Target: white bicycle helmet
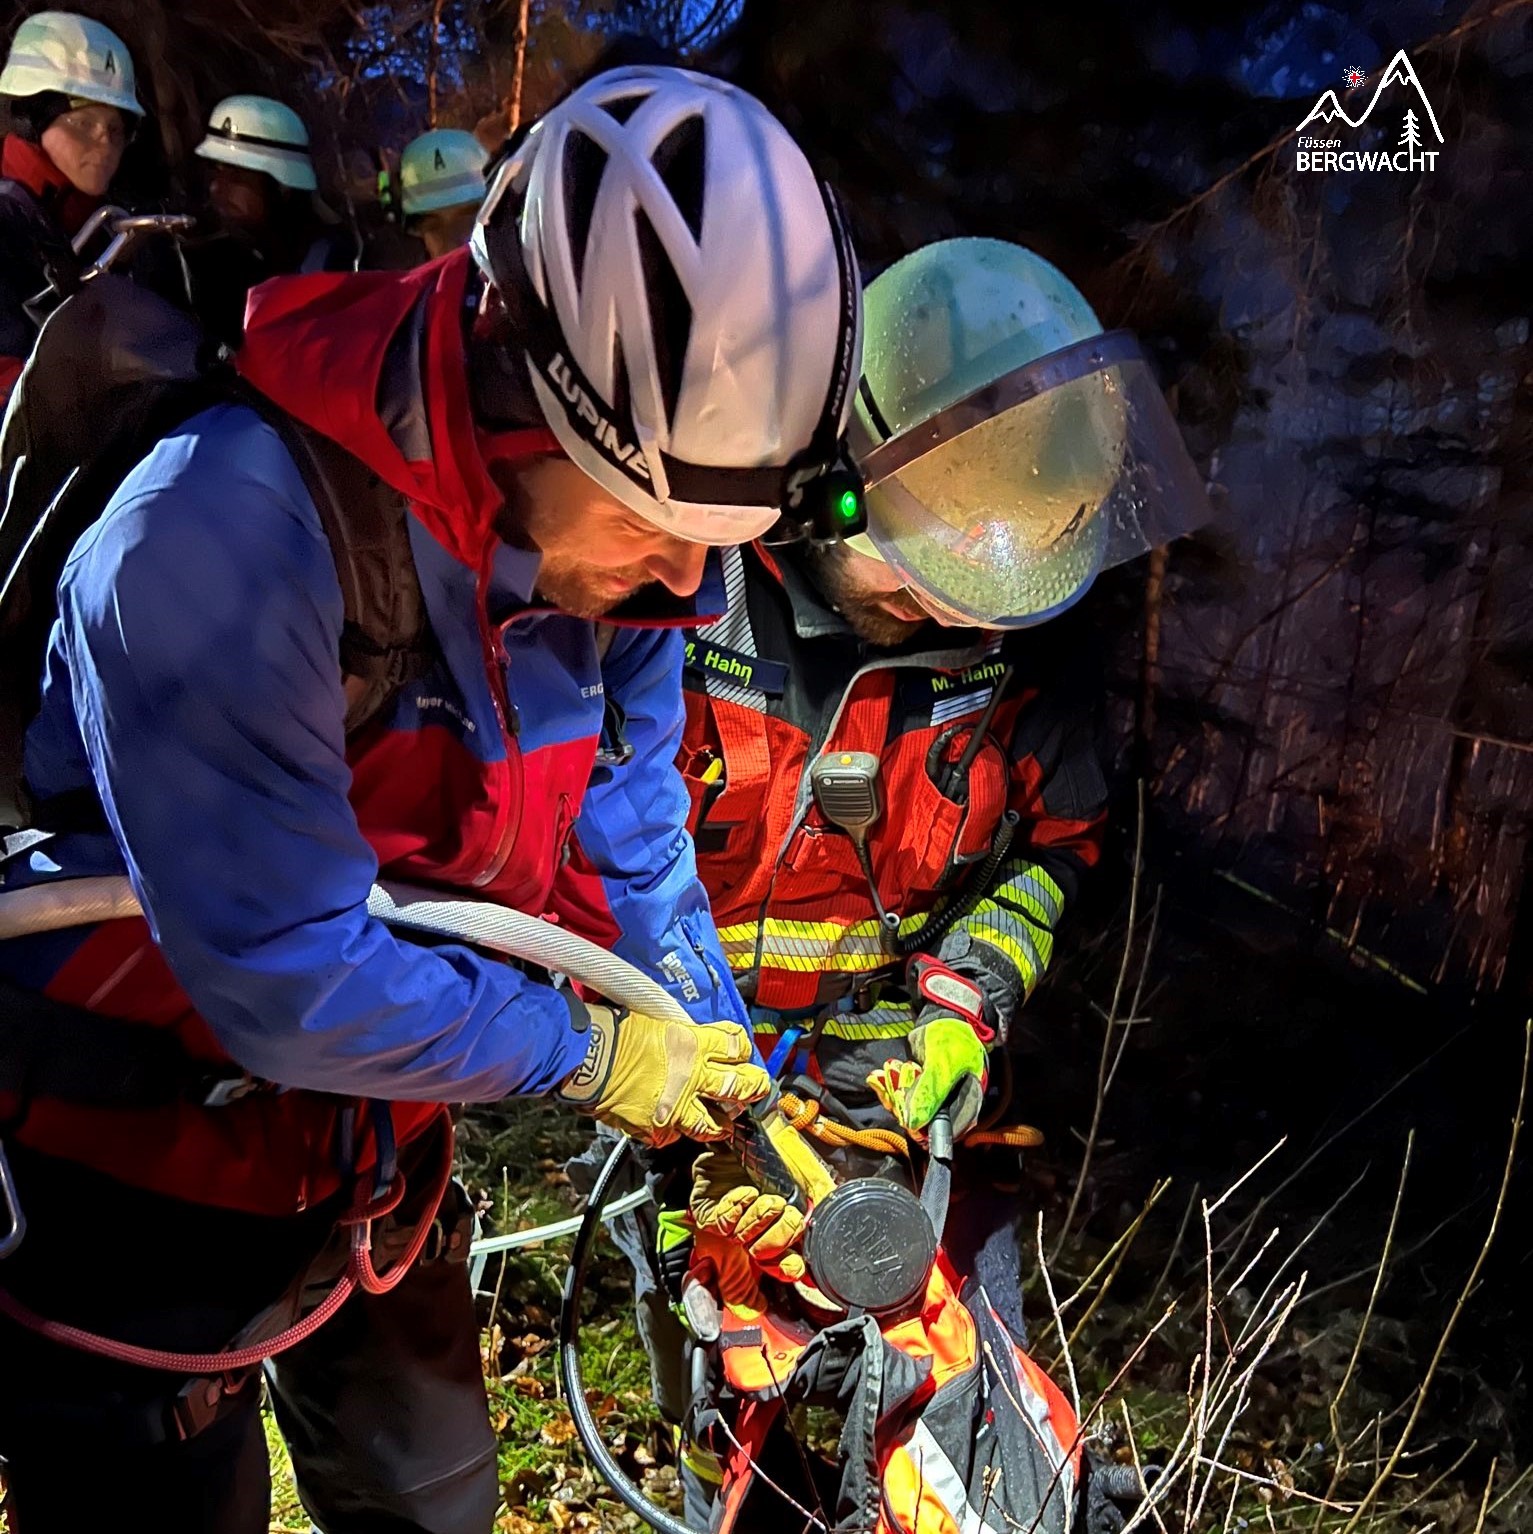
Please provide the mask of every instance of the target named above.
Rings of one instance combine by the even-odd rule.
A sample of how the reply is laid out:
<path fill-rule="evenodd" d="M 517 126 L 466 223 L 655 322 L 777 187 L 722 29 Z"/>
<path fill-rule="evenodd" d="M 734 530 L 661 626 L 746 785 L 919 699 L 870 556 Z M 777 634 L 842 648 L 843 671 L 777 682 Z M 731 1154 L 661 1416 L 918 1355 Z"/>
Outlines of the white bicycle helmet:
<path fill-rule="evenodd" d="M 401 214 L 407 219 L 446 208 L 479 203 L 485 194 L 484 174 L 489 155 L 472 133 L 463 130 L 445 129 L 424 133 L 408 143 L 400 159 Z"/>
<path fill-rule="evenodd" d="M 603 73 L 551 110 L 496 173 L 475 229 L 474 253 L 492 283 L 528 293 L 525 357 L 540 407 L 567 455 L 614 497 L 651 522 L 689 541 L 726 545 L 757 538 L 785 513 L 796 520 L 843 468 L 842 442 L 861 356 L 861 283 L 836 204 L 784 127 L 754 97 L 718 79 L 671 67 L 634 66 Z"/>
<path fill-rule="evenodd" d="M 16 30 L 0 79 L 0 96 L 22 99 L 47 92 L 56 92 L 77 100 L 107 105 L 137 116 L 144 116 L 144 109 L 137 99 L 134 64 L 126 45 L 114 31 L 99 22 L 73 13 L 46 11 L 27 17 Z"/>
<path fill-rule="evenodd" d="M 284 104 L 268 97 L 247 94 L 228 97 L 218 103 L 211 113 L 206 135 L 193 152 L 199 157 L 269 175 L 282 186 L 301 192 L 316 191 L 317 180 L 309 149 L 309 134 L 300 116 Z"/>

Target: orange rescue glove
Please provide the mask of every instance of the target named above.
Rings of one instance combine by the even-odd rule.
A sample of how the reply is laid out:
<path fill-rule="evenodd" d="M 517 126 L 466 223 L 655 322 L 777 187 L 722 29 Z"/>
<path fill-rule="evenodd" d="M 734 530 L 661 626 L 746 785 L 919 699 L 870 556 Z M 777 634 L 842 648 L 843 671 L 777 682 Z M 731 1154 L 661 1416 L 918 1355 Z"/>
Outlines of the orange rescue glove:
<path fill-rule="evenodd" d="M 720 1302 L 729 1309 L 737 1320 L 754 1321 L 765 1313 L 767 1306 L 758 1271 L 741 1245 L 713 1231 L 699 1230 L 696 1235 L 690 1271 L 698 1281 L 713 1288 Z"/>

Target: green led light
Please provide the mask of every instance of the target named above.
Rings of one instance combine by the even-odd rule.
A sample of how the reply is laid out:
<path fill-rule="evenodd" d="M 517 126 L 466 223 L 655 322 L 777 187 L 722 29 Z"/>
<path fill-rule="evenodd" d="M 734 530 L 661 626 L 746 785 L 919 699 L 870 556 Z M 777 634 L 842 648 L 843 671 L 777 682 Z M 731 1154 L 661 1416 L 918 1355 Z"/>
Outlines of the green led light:
<path fill-rule="evenodd" d="M 860 509 L 860 497 L 855 489 L 846 489 L 840 497 L 838 504 L 838 512 L 842 519 L 848 521 L 854 520 L 858 517 Z"/>

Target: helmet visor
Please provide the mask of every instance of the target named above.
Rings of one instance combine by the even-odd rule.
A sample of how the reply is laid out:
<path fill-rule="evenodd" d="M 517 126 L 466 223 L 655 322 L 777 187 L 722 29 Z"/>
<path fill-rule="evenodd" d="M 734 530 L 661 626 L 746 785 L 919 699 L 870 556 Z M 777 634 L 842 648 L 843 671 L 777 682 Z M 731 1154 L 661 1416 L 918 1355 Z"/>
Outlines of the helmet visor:
<path fill-rule="evenodd" d="M 1076 602 L 1100 572 L 1207 523 L 1214 517 L 1203 485 L 1146 358 L 1130 334 L 1115 331 L 1073 344 L 1003 376 L 924 423 L 859 454 L 868 489 L 869 535 L 881 556 L 904 577 L 925 605 L 957 622 L 996 628 L 1023 627 L 1043 621 Z"/>

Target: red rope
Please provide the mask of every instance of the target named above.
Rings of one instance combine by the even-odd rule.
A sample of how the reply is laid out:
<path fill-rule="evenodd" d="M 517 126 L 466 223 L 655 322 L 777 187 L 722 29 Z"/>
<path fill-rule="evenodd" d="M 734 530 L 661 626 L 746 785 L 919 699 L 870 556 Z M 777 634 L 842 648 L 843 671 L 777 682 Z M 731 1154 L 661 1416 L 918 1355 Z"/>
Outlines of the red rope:
<path fill-rule="evenodd" d="M 388 1293 L 402 1281 L 423 1250 L 452 1177 L 453 1138 L 450 1112 L 444 1108 L 441 1117 L 445 1120 L 444 1151 L 429 1212 L 418 1223 L 404 1256 L 381 1276 L 373 1266 L 371 1252 L 371 1223 L 396 1209 L 406 1191 L 404 1176 L 398 1172 L 382 1196 L 369 1202 L 359 1193 L 353 1208 L 336 1222 L 351 1231 L 348 1267 L 323 1301 L 297 1323 L 263 1342 L 241 1348 L 202 1353 L 167 1351 L 117 1341 L 78 1327 L 44 1318 L 0 1287 L 0 1314 L 47 1340 L 100 1357 L 142 1367 L 192 1376 L 232 1374 L 254 1366 L 299 1344 L 331 1318 L 357 1289 L 374 1294 Z"/>
<path fill-rule="evenodd" d="M 0 1289 L 0 1312 L 26 1329 L 50 1341 L 95 1355 L 136 1366 L 194 1376 L 233 1373 L 251 1367 L 302 1342 L 337 1311 L 357 1286 L 350 1272 L 343 1275 L 323 1302 L 301 1321 L 262 1344 L 208 1353 L 176 1352 L 143 1347 L 110 1339 L 83 1329 L 42 1317 L 7 1292 Z"/>
<path fill-rule="evenodd" d="M 370 1238 L 372 1221 L 392 1211 L 404 1196 L 405 1184 L 402 1173 L 396 1173 L 390 1186 L 375 1204 L 343 1216 L 338 1223 L 351 1229 L 351 1260 L 349 1277 L 366 1293 L 385 1294 L 396 1288 L 417 1260 L 429 1238 L 436 1214 L 446 1196 L 451 1180 L 454 1149 L 453 1128 L 449 1109 L 443 1108 L 440 1116 L 446 1125 L 442 1136 L 443 1154 L 429 1216 L 418 1222 L 409 1245 L 401 1259 L 382 1276 L 373 1267 Z"/>

